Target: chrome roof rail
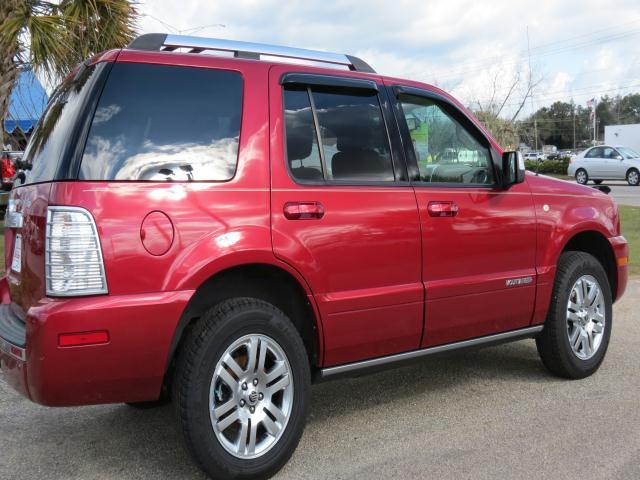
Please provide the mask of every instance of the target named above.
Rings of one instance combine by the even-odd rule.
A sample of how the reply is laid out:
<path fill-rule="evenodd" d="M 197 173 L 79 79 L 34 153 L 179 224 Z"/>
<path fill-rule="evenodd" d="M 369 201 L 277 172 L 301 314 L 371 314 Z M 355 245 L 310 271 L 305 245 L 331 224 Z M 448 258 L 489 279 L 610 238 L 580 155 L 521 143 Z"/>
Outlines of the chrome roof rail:
<path fill-rule="evenodd" d="M 266 55 L 278 57 L 305 60 L 344 66 L 354 71 L 376 73 L 367 63 L 357 57 L 349 55 L 281 46 L 231 40 L 209 38 L 158 33 L 140 35 L 125 48 L 129 49 L 155 51 L 171 51 L 181 48 L 188 48 L 190 53 L 200 53 L 206 50 L 233 52 L 235 57 L 259 60 L 261 55 Z"/>

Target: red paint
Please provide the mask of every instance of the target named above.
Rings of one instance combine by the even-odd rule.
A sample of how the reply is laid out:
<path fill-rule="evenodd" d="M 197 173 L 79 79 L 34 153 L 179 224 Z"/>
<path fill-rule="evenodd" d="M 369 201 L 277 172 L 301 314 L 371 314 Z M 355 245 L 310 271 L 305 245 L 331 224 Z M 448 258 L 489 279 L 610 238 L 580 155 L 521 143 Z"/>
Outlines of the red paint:
<path fill-rule="evenodd" d="M 596 190 L 533 175 L 509 189 L 427 187 L 416 185 L 296 185 L 285 166 L 280 75 L 291 71 L 329 74 L 371 79 L 384 89 L 384 83 L 419 87 L 450 97 L 433 86 L 368 74 L 203 55 L 111 50 L 91 61 L 146 62 L 234 70 L 243 75 L 244 92 L 238 168 L 232 181 L 221 183 L 80 182 L 76 181 L 38 184 L 17 188 L 11 193 L 24 217 L 22 230 L 6 229 L 5 265 L 10 268 L 17 232 L 22 236 L 22 268 L 0 281 L 1 302 L 14 303 L 26 313 L 27 337 L 26 362 L 0 353 L 3 372 L 9 384 L 34 401 L 51 406 L 150 400 L 159 397 L 175 331 L 189 299 L 205 281 L 225 269 L 247 264 L 269 264 L 292 275 L 303 289 L 313 310 L 319 353 L 318 366 L 329 366 L 509 330 L 545 321 L 557 260 L 566 243 L 579 232 L 596 231 L 608 239 L 616 259 L 627 257 L 629 248 L 619 231 L 619 217 L 613 200 Z M 47 205 L 81 206 L 93 214 L 100 238 L 109 292 L 102 296 L 50 299 L 44 295 L 44 234 Z M 626 286 L 627 265 L 617 266 L 618 298 Z M 508 288 L 506 280 L 532 277 L 532 283 Z M 89 342 L 78 348 L 68 348 L 68 341 Z M 488 136 L 493 147 L 501 154 L 499 146 Z"/>

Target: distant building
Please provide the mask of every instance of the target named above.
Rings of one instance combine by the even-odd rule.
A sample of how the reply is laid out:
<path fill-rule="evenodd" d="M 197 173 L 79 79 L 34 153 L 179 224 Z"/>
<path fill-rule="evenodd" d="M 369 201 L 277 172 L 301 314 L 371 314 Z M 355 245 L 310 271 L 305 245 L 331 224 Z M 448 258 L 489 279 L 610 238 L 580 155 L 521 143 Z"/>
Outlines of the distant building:
<path fill-rule="evenodd" d="M 610 145 L 626 146 L 640 152 L 640 124 L 629 124 L 625 125 L 609 125 L 605 126 L 605 144 Z"/>

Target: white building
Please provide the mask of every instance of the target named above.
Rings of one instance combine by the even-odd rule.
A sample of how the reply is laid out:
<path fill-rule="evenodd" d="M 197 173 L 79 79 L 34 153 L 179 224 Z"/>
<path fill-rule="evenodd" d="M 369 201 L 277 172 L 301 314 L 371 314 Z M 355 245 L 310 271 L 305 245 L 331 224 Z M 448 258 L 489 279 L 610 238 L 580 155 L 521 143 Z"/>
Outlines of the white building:
<path fill-rule="evenodd" d="M 605 144 L 630 147 L 636 151 L 640 151 L 640 124 L 630 124 L 626 125 L 611 125 L 605 126 Z"/>

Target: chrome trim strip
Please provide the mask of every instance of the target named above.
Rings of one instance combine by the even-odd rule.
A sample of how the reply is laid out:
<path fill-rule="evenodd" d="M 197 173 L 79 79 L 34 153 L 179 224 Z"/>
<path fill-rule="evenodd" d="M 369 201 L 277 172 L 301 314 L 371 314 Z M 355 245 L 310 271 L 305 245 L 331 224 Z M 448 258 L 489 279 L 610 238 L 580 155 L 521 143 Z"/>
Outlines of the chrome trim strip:
<path fill-rule="evenodd" d="M 21 361 L 26 361 L 26 351 L 24 348 L 14 345 L 0 337 L 0 350 L 11 357 Z M 20 352 L 20 355 L 17 355 L 11 350 L 14 349 Z"/>
<path fill-rule="evenodd" d="M 525 338 L 533 335 L 542 331 L 543 325 L 535 326 L 463 341 L 397 354 L 322 369 L 320 372 L 321 377 L 325 378 L 340 374 L 401 361 L 413 359 L 444 352 L 496 342 L 512 339 L 520 337 Z"/>

